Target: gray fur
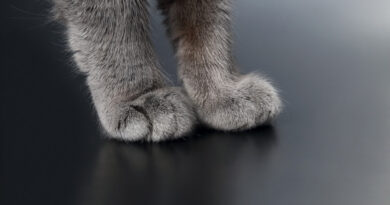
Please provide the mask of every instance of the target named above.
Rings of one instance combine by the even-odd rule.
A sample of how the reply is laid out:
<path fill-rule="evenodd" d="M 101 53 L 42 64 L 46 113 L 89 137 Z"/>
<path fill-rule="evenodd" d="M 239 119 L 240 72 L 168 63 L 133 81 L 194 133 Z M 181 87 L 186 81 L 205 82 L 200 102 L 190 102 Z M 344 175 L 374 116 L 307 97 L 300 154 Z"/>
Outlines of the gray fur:
<path fill-rule="evenodd" d="M 281 111 L 281 103 L 277 91 L 266 78 L 256 74 L 240 75 L 232 57 L 231 22 L 231 0 L 160 0 L 160 6 L 167 18 L 166 22 L 169 27 L 168 32 L 175 44 L 176 52 L 179 63 L 179 75 L 189 96 L 193 102 L 201 120 L 206 124 L 214 128 L 224 130 L 245 130 L 270 121 Z"/>
<path fill-rule="evenodd" d="M 147 4 L 147 0 L 54 0 L 54 16 L 66 26 L 69 46 L 74 53 L 74 59 L 80 70 L 86 74 L 92 98 L 102 125 L 111 137 L 128 141 L 142 140 L 157 141 L 181 137 L 189 133 L 196 123 L 194 107 L 202 122 L 212 127 L 224 130 L 239 130 L 251 128 L 273 119 L 279 113 L 281 105 L 277 92 L 268 81 L 257 75 L 240 75 L 235 66 L 231 52 L 230 23 L 230 7 L 229 0 L 160 0 L 160 7 L 166 16 L 170 35 L 174 43 L 179 63 L 179 75 L 183 82 L 186 93 L 180 88 L 169 86 L 160 71 L 160 67 L 149 38 Z"/>
<path fill-rule="evenodd" d="M 141 140 L 156 141 L 180 137 L 186 134 L 192 130 L 196 121 L 190 102 L 180 88 L 169 87 L 159 69 L 159 65 L 151 45 L 148 33 L 148 26 L 147 3 L 143 0 L 56 0 L 54 10 L 57 18 L 61 20 L 66 26 L 69 45 L 74 52 L 74 58 L 78 66 L 87 76 L 87 83 L 90 89 L 91 95 L 102 125 L 111 137 L 129 141 Z"/>

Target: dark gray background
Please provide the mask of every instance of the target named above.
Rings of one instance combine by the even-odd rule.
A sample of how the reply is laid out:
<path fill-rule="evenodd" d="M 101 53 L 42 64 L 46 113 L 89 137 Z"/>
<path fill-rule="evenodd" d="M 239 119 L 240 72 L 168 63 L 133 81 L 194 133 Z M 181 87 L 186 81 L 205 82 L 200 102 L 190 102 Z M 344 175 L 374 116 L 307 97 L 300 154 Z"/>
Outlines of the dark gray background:
<path fill-rule="evenodd" d="M 236 58 L 244 72 L 257 71 L 269 76 L 280 89 L 285 105 L 284 111 L 272 127 L 263 127 L 243 133 L 224 133 L 200 128 L 194 135 L 183 140 L 158 144 L 124 144 L 103 139 L 83 79 L 69 62 L 69 55 L 65 50 L 61 27 L 46 20 L 48 4 L 38 0 L 2 0 L 0 4 L 1 26 L 0 62 L 1 68 L 1 116 L 0 127 L 1 135 L 0 204 L 48 204 L 53 205 L 98 204 L 176 204 L 305 205 L 322 204 L 385 205 L 390 203 L 390 0 L 235 0 L 234 23 Z M 162 63 L 169 76 L 175 81 L 175 60 L 156 11 L 152 8 L 152 35 Z"/>

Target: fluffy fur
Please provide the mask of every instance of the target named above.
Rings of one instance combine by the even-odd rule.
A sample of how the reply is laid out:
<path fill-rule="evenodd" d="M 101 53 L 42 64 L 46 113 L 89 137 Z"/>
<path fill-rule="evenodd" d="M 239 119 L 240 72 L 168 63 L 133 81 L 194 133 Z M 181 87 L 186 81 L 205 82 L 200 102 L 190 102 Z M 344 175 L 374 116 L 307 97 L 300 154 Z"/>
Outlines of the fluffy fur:
<path fill-rule="evenodd" d="M 159 70 L 160 66 L 154 53 L 148 33 L 148 25 L 147 0 L 54 0 L 54 15 L 66 26 L 69 46 L 74 52 L 74 58 L 80 70 L 86 74 L 93 101 L 102 125 L 111 137 L 129 141 L 141 140 L 156 141 L 180 137 L 189 133 L 194 127 L 197 117 L 208 126 L 223 130 L 242 130 L 251 128 L 272 120 L 280 112 L 281 104 L 277 91 L 265 78 L 255 74 L 241 75 L 233 61 L 231 46 L 231 23 L 230 14 L 231 6 L 229 0 L 159 0 L 159 6 L 165 16 L 169 35 L 175 47 L 179 66 L 179 75 L 183 83 L 185 92 L 180 88 L 169 86 Z"/>

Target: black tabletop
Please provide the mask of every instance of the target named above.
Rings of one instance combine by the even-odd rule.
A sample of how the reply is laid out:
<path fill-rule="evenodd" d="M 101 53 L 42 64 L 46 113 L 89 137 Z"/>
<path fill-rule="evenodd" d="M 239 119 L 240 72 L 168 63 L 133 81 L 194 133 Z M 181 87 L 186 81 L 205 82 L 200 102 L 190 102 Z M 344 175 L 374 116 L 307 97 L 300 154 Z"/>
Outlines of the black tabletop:
<path fill-rule="evenodd" d="M 280 90 L 285 106 L 284 111 L 272 126 L 261 127 L 247 132 L 227 133 L 200 128 L 193 135 L 181 140 L 156 144 L 138 143 L 128 144 L 106 140 L 102 136 L 83 76 L 79 75 L 70 60 L 70 54 L 65 51 L 63 29 L 47 19 L 48 4 L 41 0 L 2 0 L 0 8 L 1 22 L 0 66 L 1 90 L 0 94 L 1 116 L 0 127 L 1 134 L 0 205 L 21 204 L 59 205 L 140 204 L 173 204 L 306 205 L 320 204 L 329 205 L 390 205 L 390 4 L 388 0 L 279 0 L 235 0 L 234 9 L 235 54 L 243 72 L 259 72 L 271 78 Z M 176 82 L 175 59 L 152 0 L 152 36 L 163 67 L 172 80 Z"/>

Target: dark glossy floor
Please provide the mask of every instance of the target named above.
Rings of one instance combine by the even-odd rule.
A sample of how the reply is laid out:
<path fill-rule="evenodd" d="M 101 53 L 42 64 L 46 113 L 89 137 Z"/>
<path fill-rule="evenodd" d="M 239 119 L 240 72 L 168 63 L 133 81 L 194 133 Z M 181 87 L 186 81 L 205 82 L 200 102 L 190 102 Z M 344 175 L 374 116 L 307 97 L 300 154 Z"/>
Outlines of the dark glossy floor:
<path fill-rule="evenodd" d="M 386 205 L 390 203 L 390 0 L 235 0 L 235 47 L 237 59 L 245 72 L 259 71 L 272 78 L 281 90 L 285 105 L 285 110 L 272 127 L 264 127 L 241 133 L 225 133 L 201 129 L 193 136 L 184 140 L 158 144 L 126 144 L 104 140 L 100 134 L 98 124 L 82 76 L 78 75 L 69 62 L 69 55 L 65 52 L 61 28 L 45 19 L 47 4 L 42 0 L 2 0 L 0 4 L 1 25 L 0 64 L 1 90 L 0 94 L 1 116 L 0 128 L 1 134 L 0 204 L 81 205 L 161 204 L 266 205 Z M 172 79 L 176 79 L 174 57 L 155 10 L 153 9 L 153 38 L 165 69 Z"/>

